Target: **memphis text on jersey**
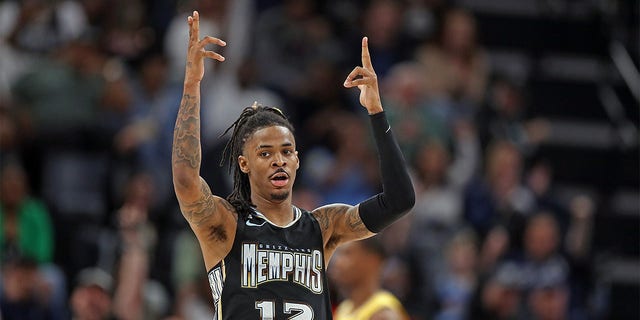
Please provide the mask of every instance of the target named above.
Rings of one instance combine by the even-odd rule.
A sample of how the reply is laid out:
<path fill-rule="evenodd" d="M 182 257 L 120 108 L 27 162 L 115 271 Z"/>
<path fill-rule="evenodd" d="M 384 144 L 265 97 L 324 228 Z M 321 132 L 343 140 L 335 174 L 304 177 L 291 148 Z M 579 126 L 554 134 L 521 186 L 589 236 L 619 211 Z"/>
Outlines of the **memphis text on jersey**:
<path fill-rule="evenodd" d="M 297 249 L 279 245 L 271 245 L 252 243 L 242 243 L 242 261 L 241 284 L 242 288 L 256 288 L 261 284 L 273 281 L 291 281 L 308 289 L 315 294 L 319 294 L 323 292 L 323 274 L 322 270 L 324 262 L 322 252 L 316 249 Z"/>

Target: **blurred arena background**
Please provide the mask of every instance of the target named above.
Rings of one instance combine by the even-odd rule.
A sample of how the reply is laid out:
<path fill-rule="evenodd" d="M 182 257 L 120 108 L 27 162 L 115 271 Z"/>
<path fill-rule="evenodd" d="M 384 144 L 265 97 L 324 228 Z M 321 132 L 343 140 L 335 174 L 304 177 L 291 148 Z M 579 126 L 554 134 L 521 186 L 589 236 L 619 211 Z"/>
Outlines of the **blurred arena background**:
<path fill-rule="evenodd" d="M 385 107 L 412 171 L 418 202 L 412 213 L 379 235 L 388 254 L 381 283 L 399 297 L 414 319 L 640 319 L 640 312 L 639 61 L 639 3 L 632 0 L 343 0 L 146 0 L 6 0 L 0 3 L 0 258 L 2 262 L 1 319 L 15 319 L 17 314 L 29 314 L 32 319 L 65 319 L 103 312 L 121 319 L 211 319 L 210 294 L 197 242 L 180 214 L 172 188 L 170 157 L 174 121 L 181 95 L 187 39 L 186 16 L 196 8 L 202 17 L 201 33 L 226 39 L 225 63 L 210 63 L 202 85 L 203 175 L 216 194 L 227 196 L 231 183 L 225 167 L 218 166 L 225 139 L 218 137 L 244 107 L 254 102 L 282 107 L 293 121 L 302 162 L 293 202 L 307 210 L 328 202 L 357 203 L 378 191 L 377 165 L 365 117 L 354 93 L 341 87 L 345 77 L 360 58 L 360 36 L 367 35 Z M 344 298 L 334 285 L 335 303 Z"/>

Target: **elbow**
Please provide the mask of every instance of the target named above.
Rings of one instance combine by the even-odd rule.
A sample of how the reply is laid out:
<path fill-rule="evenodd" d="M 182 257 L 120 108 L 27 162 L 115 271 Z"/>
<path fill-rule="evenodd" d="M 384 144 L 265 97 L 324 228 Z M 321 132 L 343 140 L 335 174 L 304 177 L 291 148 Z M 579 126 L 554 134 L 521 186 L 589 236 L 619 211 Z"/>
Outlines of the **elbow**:
<path fill-rule="evenodd" d="M 398 208 L 400 212 L 405 213 L 409 212 L 415 205 L 416 199 L 415 192 L 413 188 L 411 188 L 405 194 L 402 198 L 402 200 L 399 204 L 399 208 Z"/>
<path fill-rule="evenodd" d="M 392 208 L 391 212 L 392 211 L 398 214 L 405 214 L 411 210 L 414 206 L 416 201 L 415 191 L 412 187 L 405 190 L 399 190 L 399 192 L 393 196 L 394 201 L 390 208 Z"/>
<path fill-rule="evenodd" d="M 416 198 L 415 190 L 412 182 L 410 178 L 407 178 L 407 181 L 403 184 L 403 188 L 400 188 L 401 192 L 401 198 L 400 206 L 403 213 L 405 213 L 409 211 L 415 206 Z"/>

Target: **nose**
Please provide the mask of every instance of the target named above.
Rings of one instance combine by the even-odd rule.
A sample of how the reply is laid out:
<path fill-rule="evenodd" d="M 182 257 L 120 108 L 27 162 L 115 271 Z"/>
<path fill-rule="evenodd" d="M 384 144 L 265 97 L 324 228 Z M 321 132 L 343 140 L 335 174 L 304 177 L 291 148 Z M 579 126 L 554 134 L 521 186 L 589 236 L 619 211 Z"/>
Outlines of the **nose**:
<path fill-rule="evenodd" d="M 272 166 L 277 167 L 281 167 L 286 166 L 286 161 L 283 155 L 279 153 L 275 155 L 273 159 Z"/>

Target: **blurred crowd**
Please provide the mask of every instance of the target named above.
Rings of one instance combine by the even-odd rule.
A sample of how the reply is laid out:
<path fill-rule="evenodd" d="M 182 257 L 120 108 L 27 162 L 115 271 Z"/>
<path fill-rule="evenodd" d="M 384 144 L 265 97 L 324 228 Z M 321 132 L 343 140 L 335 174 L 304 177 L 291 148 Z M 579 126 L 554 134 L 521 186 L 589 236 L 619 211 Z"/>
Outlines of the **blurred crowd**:
<path fill-rule="evenodd" d="M 587 319 L 601 311 L 594 297 L 590 242 L 596 204 L 585 195 L 562 201 L 554 195 L 554 166 L 535 152 L 548 133 L 546 120 L 529 117 L 526 85 L 492 71 L 472 13 L 445 0 L 179 0 L 21 0 L 0 2 L 0 249 L 1 269 L 0 318 L 6 319 L 212 319 L 211 295 L 197 242 L 180 213 L 172 188 L 170 163 L 173 126 L 181 98 L 188 30 L 186 16 L 196 8 L 201 14 L 201 34 L 223 38 L 229 46 L 215 49 L 227 57 L 224 63 L 209 61 L 202 85 L 203 175 L 216 195 L 228 195 L 232 183 L 225 167 L 219 165 L 226 138 L 219 136 L 252 101 L 283 108 L 294 124 L 302 163 L 294 194 L 294 203 L 305 210 L 333 202 L 355 204 L 378 192 L 377 156 L 364 111 L 358 104 L 357 92 L 342 88 L 344 78 L 360 60 L 360 38 L 367 34 L 384 105 L 412 173 L 418 200 L 411 213 L 379 235 L 386 253 L 380 285 L 397 296 L 413 319 Z M 336 304 L 345 297 L 338 283 L 333 291 Z"/>

